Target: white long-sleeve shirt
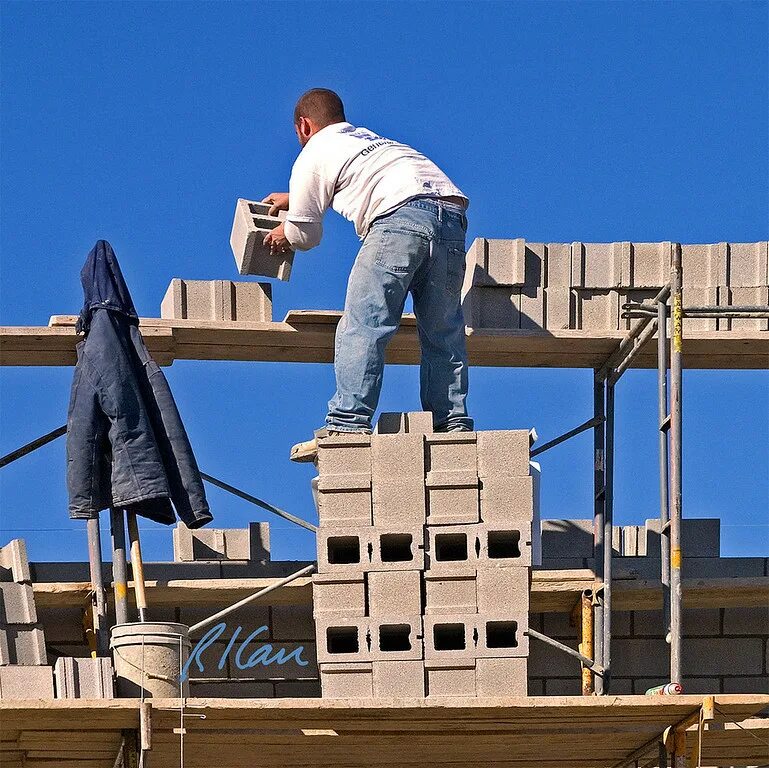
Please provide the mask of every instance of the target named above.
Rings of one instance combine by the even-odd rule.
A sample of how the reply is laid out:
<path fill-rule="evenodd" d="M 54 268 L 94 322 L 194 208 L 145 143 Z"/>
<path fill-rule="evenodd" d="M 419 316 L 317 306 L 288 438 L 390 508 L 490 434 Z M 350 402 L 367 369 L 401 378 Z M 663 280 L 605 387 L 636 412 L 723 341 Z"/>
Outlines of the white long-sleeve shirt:
<path fill-rule="evenodd" d="M 356 127 L 345 121 L 327 126 L 312 136 L 302 150 L 293 166 L 289 184 L 289 207 L 284 226 L 285 235 L 294 250 L 309 250 L 320 242 L 322 234 L 322 219 L 329 206 L 354 223 L 358 236 L 363 239 L 374 219 L 392 211 L 409 200 L 421 196 L 463 198 L 466 207 L 469 200 L 433 162 L 409 146 L 381 137 L 365 128 Z"/>

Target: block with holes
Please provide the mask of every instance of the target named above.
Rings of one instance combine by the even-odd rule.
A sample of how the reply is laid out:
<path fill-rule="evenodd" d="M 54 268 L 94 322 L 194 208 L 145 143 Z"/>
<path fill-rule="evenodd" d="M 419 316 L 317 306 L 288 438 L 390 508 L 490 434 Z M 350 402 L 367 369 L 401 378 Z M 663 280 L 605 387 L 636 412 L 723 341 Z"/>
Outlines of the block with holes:
<path fill-rule="evenodd" d="M 341 572 L 365 572 L 375 570 L 422 570 L 424 566 L 424 527 L 386 529 L 370 527 L 320 528 L 316 534 L 318 573 Z"/>
<path fill-rule="evenodd" d="M 351 617 L 316 614 L 315 620 L 316 626 L 317 658 L 319 664 L 352 661 L 358 662 L 371 660 L 371 638 L 369 628 L 369 619 L 362 617 Z"/>
<path fill-rule="evenodd" d="M 265 236 L 282 222 L 285 216 L 269 216 L 270 205 L 238 198 L 230 239 L 230 243 L 240 275 L 259 275 L 287 281 L 290 277 L 294 254 L 290 251 L 282 254 L 272 254 L 269 247 L 263 244 Z"/>
<path fill-rule="evenodd" d="M 485 523 L 476 525 L 427 526 L 426 554 L 429 569 L 443 564 L 472 565 L 477 567 L 504 566 L 531 567 L 531 521 L 512 521 L 504 524 Z"/>
<path fill-rule="evenodd" d="M 467 659 L 528 656 L 528 637 L 524 634 L 528 629 L 528 605 L 526 611 L 514 614 L 447 614 L 429 615 L 424 617 L 424 651 L 426 659 L 444 658 L 449 659 Z"/>
<path fill-rule="evenodd" d="M 424 654 L 423 648 L 422 617 L 418 615 L 414 616 L 391 615 L 386 617 L 372 617 L 369 622 L 370 654 L 371 661 L 381 661 L 390 660 L 394 661 L 421 660 Z"/>

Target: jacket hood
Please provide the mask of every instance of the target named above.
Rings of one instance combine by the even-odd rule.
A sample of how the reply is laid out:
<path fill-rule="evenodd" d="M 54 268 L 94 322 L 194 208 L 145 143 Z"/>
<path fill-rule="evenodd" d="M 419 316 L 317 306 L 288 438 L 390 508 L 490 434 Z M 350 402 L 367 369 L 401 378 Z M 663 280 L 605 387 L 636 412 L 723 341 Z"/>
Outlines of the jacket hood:
<path fill-rule="evenodd" d="M 88 333 L 93 312 L 98 309 L 105 309 L 120 313 L 138 324 L 138 317 L 129 291 L 122 274 L 114 251 L 107 241 L 99 240 L 89 254 L 81 271 L 81 281 L 84 293 L 84 305 L 79 317 L 76 328 L 78 332 Z"/>

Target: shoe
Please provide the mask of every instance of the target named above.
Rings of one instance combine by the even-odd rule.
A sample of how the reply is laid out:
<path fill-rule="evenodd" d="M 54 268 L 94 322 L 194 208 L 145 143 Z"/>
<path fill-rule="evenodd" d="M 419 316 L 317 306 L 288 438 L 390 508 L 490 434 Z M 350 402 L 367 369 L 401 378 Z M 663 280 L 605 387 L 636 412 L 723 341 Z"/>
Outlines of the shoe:
<path fill-rule="evenodd" d="M 314 437 L 310 440 L 295 444 L 291 449 L 290 456 L 290 460 L 299 463 L 307 463 L 317 461 L 318 445 L 318 441 L 331 435 L 346 434 L 346 433 L 323 427 L 314 431 Z"/>

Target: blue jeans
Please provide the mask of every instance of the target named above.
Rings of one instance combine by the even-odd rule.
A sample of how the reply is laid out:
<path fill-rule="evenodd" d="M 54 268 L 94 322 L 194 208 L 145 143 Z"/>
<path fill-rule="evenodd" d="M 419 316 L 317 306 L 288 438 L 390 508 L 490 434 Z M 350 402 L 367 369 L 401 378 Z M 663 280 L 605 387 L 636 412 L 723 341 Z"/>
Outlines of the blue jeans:
<path fill-rule="evenodd" d="M 436 431 L 473 430 L 473 423 L 467 414 L 468 369 L 461 295 L 465 266 L 466 217 L 460 210 L 426 199 L 415 199 L 374 221 L 357 256 L 349 278 L 344 313 L 337 328 L 335 342 L 335 370 L 337 390 L 330 402 L 326 425 L 331 429 L 347 432 L 369 431 L 381 391 L 386 345 L 398 329 L 408 292 L 412 294 L 421 348 L 420 390 L 423 410 L 432 412 Z"/>

